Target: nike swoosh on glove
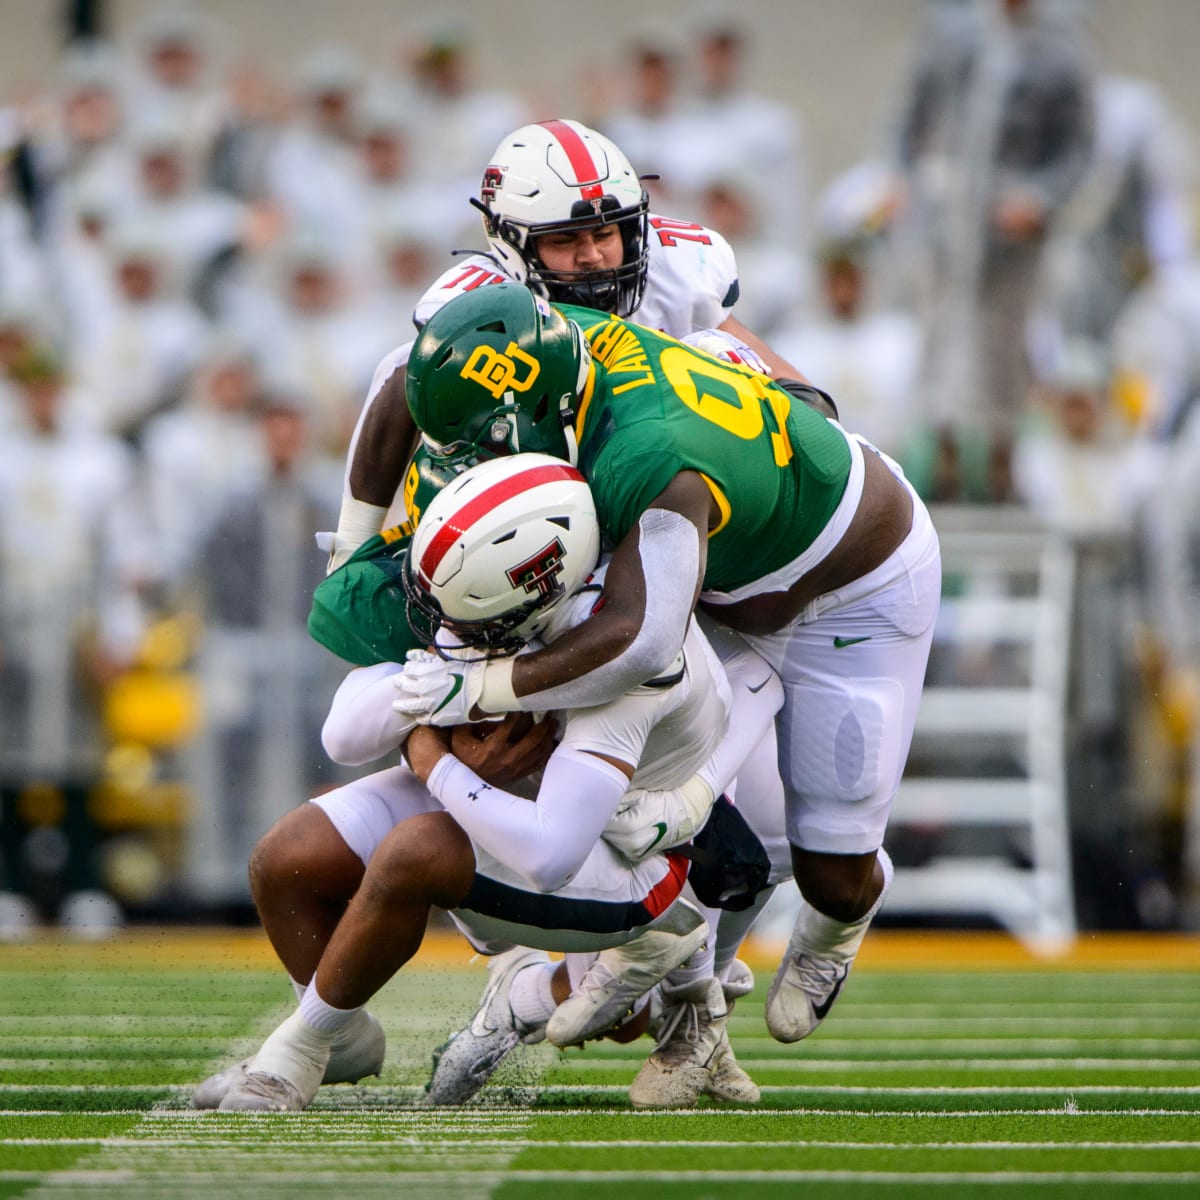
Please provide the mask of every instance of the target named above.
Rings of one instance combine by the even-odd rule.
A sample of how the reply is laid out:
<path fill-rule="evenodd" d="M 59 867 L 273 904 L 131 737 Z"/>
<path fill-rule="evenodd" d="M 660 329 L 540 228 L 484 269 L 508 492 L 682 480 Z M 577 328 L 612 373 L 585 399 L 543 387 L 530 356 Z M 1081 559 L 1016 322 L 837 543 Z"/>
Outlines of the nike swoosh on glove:
<path fill-rule="evenodd" d="M 650 855 L 690 841 L 705 824 L 714 804 L 714 795 L 710 787 L 696 774 L 675 789 L 650 791 L 643 789 L 631 789 L 605 827 L 601 837 L 634 865 Z"/>
<path fill-rule="evenodd" d="M 391 704 L 396 712 L 408 715 L 418 722 L 443 727 L 458 725 L 480 719 L 469 716 L 482 694 L 486 660 L 463 662 L 444 659 L 426 650 L 409 650 L 403 673 L 393 676 L 393 683 L 400 695 Z"/>

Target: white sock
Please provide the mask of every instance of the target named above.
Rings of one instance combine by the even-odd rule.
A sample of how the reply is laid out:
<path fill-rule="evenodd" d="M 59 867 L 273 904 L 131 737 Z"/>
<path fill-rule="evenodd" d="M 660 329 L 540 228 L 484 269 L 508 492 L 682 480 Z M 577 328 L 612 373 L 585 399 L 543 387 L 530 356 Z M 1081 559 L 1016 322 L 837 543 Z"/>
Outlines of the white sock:
<path fill-rule="evenodd" d="M 893 877 L 893 864 L 887 852 L 882 847 L 876 852 L 884 877 L 881 891 L 869 910 L 862 916 L 849 923 L 843 922 L 821 913 L 810 905 L 804 904 L 796 929 L 808 949 L 815 954 L 825 954 L 844 960 L 853 959 L 873 918 L 882 906 Z"/>
<path fill-rule="evenodd" d="M 776 889 L 774 884 L 760 892 L 751 906 L 743 910 L 721 910 L 715 925 L 715 939 L 713 972 L 719 979 L 726 980 L 731 966 L 749 931 Z"/>
<path fill-rule="evenodd" d="M 350 1009 L 341 1009 L 331 1006 L 317 994 L 315 975 L 301 998 L 299 1011 L 305 1022 L 316 1030 L 332 1035 L 338 1035 L 362 1011 L 361 1006 Z"/>
<path fill-rule="evenodd" d="M 671 1000 L 682 998 L 691 999 L 696 995 L 704 995 L 704 986 L 714 975 L 714 956 L 713 945 L 714 939 L 710 938 L 707 943 L 694 952 L 691 957 L 665 977 L 660 986 L 664 998 Z"/>
<path fill-rule="evenodd" d="M 509 1000 L 513 1013 L 522 1024 L 533 1027 L 545 1024 L 557 1006 L 552 993 L 552 980 L 557 967 L 557 963 L 534 963 L 517 972 L 510 983 Z"/>
<path fill-rule="evenodd" d="M 335 1056 L 339 1050 L 344 1049 L 358 1035 L 363 1032 L 364 1027 L 369 1027 L 371 1024 L 365 1007 L 354 1011 L 354 1015 L 349 1022 L 336 1033 L 333 1042 L 333 1049 Z M 294 979 L 289 979 L 299 1002 L 303 1001 L 308 985 L 300 983 Z M 343 1011 L 334 1009 L 333 1012 Z"/>

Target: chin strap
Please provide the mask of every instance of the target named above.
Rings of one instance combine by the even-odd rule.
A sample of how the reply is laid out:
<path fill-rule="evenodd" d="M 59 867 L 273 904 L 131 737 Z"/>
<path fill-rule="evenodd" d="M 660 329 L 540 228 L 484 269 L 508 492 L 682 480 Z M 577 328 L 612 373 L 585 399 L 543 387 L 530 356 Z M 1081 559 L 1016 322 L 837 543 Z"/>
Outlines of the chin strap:
<path fill-rule="evenodd" d="M 571 466 L 578 467 L 578 444 L 575 431 L 573 425 L 567 425 L 563 431 L 567 454 L 566 453 L 567 460 Z"/>

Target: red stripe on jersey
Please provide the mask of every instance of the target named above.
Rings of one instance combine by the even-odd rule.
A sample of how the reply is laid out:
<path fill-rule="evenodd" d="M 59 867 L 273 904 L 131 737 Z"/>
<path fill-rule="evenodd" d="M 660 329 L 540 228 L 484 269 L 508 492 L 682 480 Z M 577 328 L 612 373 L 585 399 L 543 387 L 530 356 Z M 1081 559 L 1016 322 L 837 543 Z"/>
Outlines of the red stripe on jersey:
<path fill-rule="evenodd" d="M 419 571 L 427 579 L 432 579 L 442 559 L 458 539 L 475 523 L 513 496 L 540 485 L 564 480 L 583 481 L 584 476 L 566 463 L 562 465 L 546 465 L 531 468 L 493 485 L 468 502 L 438 529 L 421 559 Z"/>
<path fill-rule="evenodd" d="M 550 121 L 541 123 L 559 142 L 565 152 L 574 171 L 576 180 L 583 199 L 600 199 L 604 193 L 600 182 L 586 182 L 599 180 L 600 171 L 579 134 L 570 126 L 562 121 Z"/>
<path fill-rule="evenodd" d="M 669 907 L 679 895 L 686 880 L 690 861 L 682 855 L 668 852 L 662 856 L 669 865 L 668 872 L 642 901 L 644 907 L 653 917 L 657 917 Z"/>

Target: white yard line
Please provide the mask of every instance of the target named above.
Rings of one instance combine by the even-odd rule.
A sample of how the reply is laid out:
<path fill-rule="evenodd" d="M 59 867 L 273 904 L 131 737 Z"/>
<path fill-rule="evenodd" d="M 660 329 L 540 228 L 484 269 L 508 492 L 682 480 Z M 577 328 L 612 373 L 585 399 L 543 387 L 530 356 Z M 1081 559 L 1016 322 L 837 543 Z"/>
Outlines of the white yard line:
<path fill-rule="evenodd" d="M 613 1139 L 597 1140 L 555 1139 L 552 1144 L 543 1139 L 513 1138 L 507 1131 L 503 1137 L 438 1138 L 439 1149 L 503 1155 L 505 1151 L 544 1148 L 600 1149 L 613 1148 L 645 1149 L 678 1146 L 702 1149 L 777 1149 L 883 1151 L 968 1150 L 1151 1150 L 1200 1148 L 1200 1140 L 1135 1141 L 1131 1140 L 1059 1141 L 988 1140 L 909 1142 L 885 1142 L 853 1140 L 800 1139 L 784 1143 L 777 1140 L 729 1140 Z M 146 1148 L 146 1139 L 126 1135 L 110 1138 L 0 1138 L 0 1146 L 93 1145 Z M 320 1131 L 314 1131 L 312 1138 L 287 1137 L 273 1131 L 270 1141 L 270 1152 L 307 1148 L 323 1140 Z M 380 1149 L 383 1144 L 378 1138 L 337 1138 L 336 1150 Z M 247 1150 L 247 1138 L 205 1138 L 203 1150 L 222 1149 Z M 196 1139 L 156 1137 L 152 1144 L 157 1148 L 177 1148 L 196 1151 Z M 403 1138 L 392 1138 L 387 1146 L 408 1146 Z"/>
<path fill-rule="evenodd" d="M 1071 1084 L 1067 1085 L 881 1085 L 797 1084 L 765 1085 L 760 1089 L 767 1094 L 813 1093 L 822 1094 L 919 1096 L 924 1095 L 1044 1095 L 1055 1096 L 1096 1094 L 1111 1095 L 1179 1095 L 1200 1096 L 1200 1085 Z M 0 1094 L 48 1090 L 69 1093 L 109 1094 L 136 1093 L 169 1088 L 179 1098 L 185 1095 L 185 1089 L 169 1085 L 137 1085 L 0 1083 Z M 416 1099 L 423 1089 L 413 1085 L 359 1085 L 355 1087 L 338 1088 L 320 1096 L 320 1101 L 331 1101 L 340 1094 L 356 1104 L 350 1115 L 386 1096 L 398 1099 Z M 531 1085 L 532 1094 L 582 1091 L 611 1094 L 628 1092 L 627 1086 L 621 1085 L 563 1083 Z M 182 1114 L 164 1101 L 156 1111 Z M 326 1115 L 335 1115 L 336 1109 L 322 1105 L 319 1110 Z M 144 1109 L 120 1110 L 104 1109 L 106 1114 L 122 1111 L 145 1113 Z M 586 1111 L 557 1109 L 540 1115 Z M 730 1109 L 731 1113 L 745 1112 L 752 1116 L 756 1110 Z M 6 1110 L 15 1114 L 30 1110 Z M 486 1101 L 486 1093 L 481 1093 L 481 1100 Z M 205 1114 L 191 1114 L 201 1119 Z"/>
<path fill-rule="evenodd" d="M 804 1074 L 873 1074 L 904 1070 L 973 1071 L 992 1073 L 1071 1070 L 1090 1071 L 1101 1070 L 1141 1072 L 1150 1071 L 1200 1073 L 1200 1060 L 1090 1057 L 983 1059 L 949 1057 L 939 1058 L 892 1058 L 884 1060 L 849 1058 L 749 1058 L 738 1055 L 738 1063 L 753 1075 L 756 1071 L 803 1070 Z M 588 1073 L 621 1069 L 627 1061 L 617 1056 L 603 1059 L 576 1059 L 571 1062 L 572 1070 Z"/>
<path fill-rule="evenodd" d="M 1058 1056 L 1103 1048 L 1110 1053 L 1128 1048 L 1129 1054 L 1151 1054 L 1156 1057 L 1191 1055 L 1193 1064 L 1200 1070 L 1200 1031 L 1193 1037 L 1069 1037 L 1019 1036 L 991 1038 L 979 1037 L 927 1037 L 909 1039 L 909 1045 L 928 1055 L 944 1051 L 956 1051 L 960 1054 L 989 1054 L 1020 1049 L 1030 1054 Z M 895 1038 L 852 1038 L 823 1036 L 802 1051 L 807 1062 L 810 1055 L 865 1055 L 873 1053 L 879 1059 L 890 1058 L 895 1048 Z M 768 1037 L 734 1036 L 733 1041 L 740 1063 L 759 1048 L 774 1048 L 778 1053 L 774 1057 L 781 1062 L 787 1062 L 786 1051 L 779 1051 L 779 1044 Z M 1123 1059 L 1130 1056 L 1120 1052 L 1116 1057 Z"/>
<path fill-rule="evenodd" d="M 1200 1185 L 1200 1171 L 1160 1172 L 1132 1171 L 929 1171 L 911 1172 L 815 1169 L 677 1170 L 666 1171 L 524 1170 L 449 1170 L 374 1171 L 366 1169 L 348 1174 L 343 1170 L 300 1171 L 272 1170 L 261 1177 L 263 1195 L 308 1194 L 309 1189 L 328 1195 L 343 1195 L 349 1186 L 356 1197 L 403 1193 L 405 1200 L 467 1196 L 478 1200 L 503 1184 L 522 1183 L 563 1184 L 594 1183 L 641 1185 L 659 1183 L 828 1183 L 859 1182 L 877 1184 L 1017 1184 L 1028 1186 L 1051 1183 L 1088 1183 L 1140 1187 L 1164 1184 L 1183 1187 Z M 162 1200 L 163 1181 L 126 1171 L 76 1170 L 58 1172 L 45 1186 L 22 1194 L 22 1200 L 43 1196 L 61 1200 L 77 1195 L 92 1196 L 97 1187 L 113 1188 L 123 1200 L 145 1197 Z M 172 1173 L 169 1178 L 172 1200 L 189 1200 L 192 1194 L 212 1198 L 225 1176 L 196 1171 Z M 0 1171 L 0 1181 L 29 1179 L 28 1173 Z M 73 1185 L 82 1185 L 87 1191 L 73 1192 Z"/>
<path fill-rule="evenodd" d="M 426 1159 L 430 1168 L 440 1166 L 447 1152 L 458 1156 L 465 1165 L 449 1175 L 426 1173 L 437 1182 L 437 1200 L 480 1199 L 505 1180 L 504 1167 L 530 1143 L 523 1135 L 536 1113 L 524 1106 L 508 1108 L 502 1117 L 491 1111 L 443 1113 L 407 1108 L 364 1113 L 325 1107 L 323 1093 L 312 1114 L 262 1118 L 235 1114 L 202 1113 L 176 1107 L 188 1090 L 176 1087 L 150 1110 L 133 1110 L 142 1118 L 135 1127 L 109 1138 L 0 1139 L 0 1146 L 65 1144 L 96 1147 L 77 1168 L 53 1172 L 1 1172 L 0 1178 L 37 1181 L 22 1200 L 61 1200 L 108 1191 L 124 1200 L 169 1195 L 175 1200 L 187 1200 L 186 1188 L 199 1186 L 204 1177 L 195 1174 L 196 1158 L 216 1152 L 219 1164 L 208 1179 L 205 1195 L 221 1194 L 221 1186 L 262 1181 L 275 1195 L 276 1181 L 287 1177 L 294 1164 L 275 1162 L 277 1154 L 321 1144 L 332 1152 L 381 1149 L 381 1140 L 329 1135 L 329 1125 L 386 1128 L 390 1144 L 402 1146 L 407 1159 Z M 444 1019 L 411 1021 L 412 1012 L 389 1004 L 385 993 L 372 1007 L 388 1029 L 400 1029 L 427 1044 L 430 1032 L 444 1030 Z M 154 1085 L 57 1085 L 51 1081 L 27 1085 L 0 1085 L 0 1094 L 40 1088 L 91 1094 L 105 1092 L 117 1096 L 156 1090 Z M 231 1051 L 205 1070 L 245 1056 L 288 1010 L 282 1006 L 257 1023 L 255 1034 L 230 1040 Z M 407 1200 L 421 1200 L 410 1189 L 408 1172 L 395 1172 L 394 1163 L 389 1173 L 352 1171 L 356 1195 L 361 1198 L 364 1177 L 392 1196 L 402 1178 Z M 367 1104 L 385 1097 L 393 1104 L 398 1092 L 411 1102 L 422 1093 L 421 1087 L 379 1087 L 364 1095 L 364 1089 L 330 1089 L 334 1096 Z M 529 1088 L 554 1060 L 537 1055 L 526 1055 L 521 1090 Z M 23 1069 L 61 1066 L 61 1061 L 24 1058 L 11 1063 Z M 105 1068 L 110 1061 L 71 1059 L 72 1070 Z M 435 1135 L 450 1125 L 463 1136 L 448 1144 Z M 181 1066 L 181 1073 L 195 1070 L 195 1059 L 158 1060 Z M 313 1174 L 296 1176 L 296 1186 L 313 1183 Z M 299 1135 L 306 1120 L 316 1136 L 309 1138 Z"/>

